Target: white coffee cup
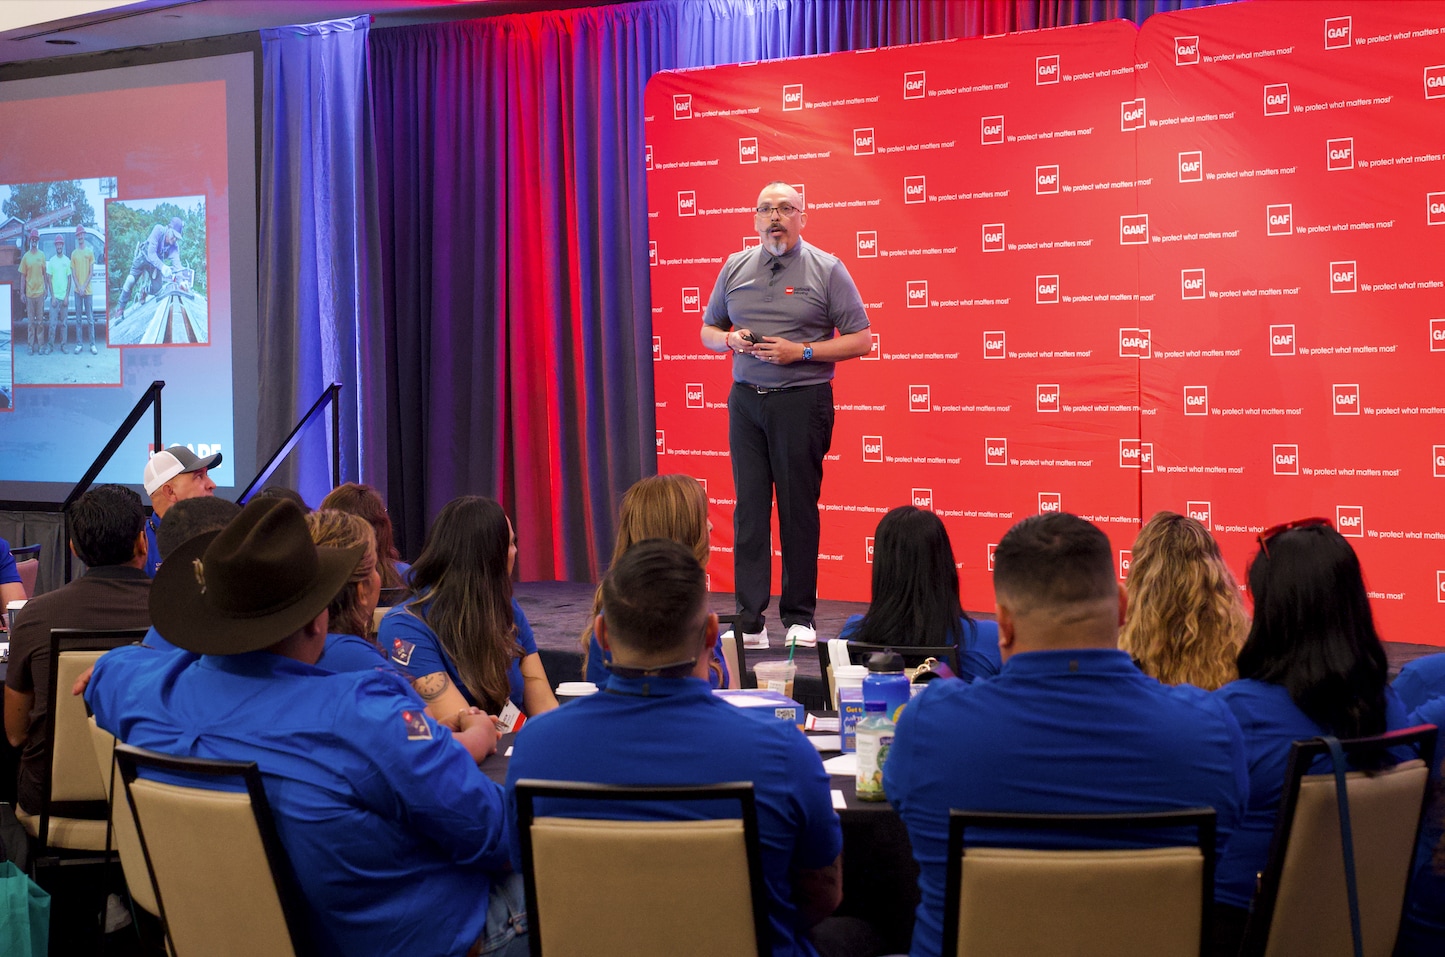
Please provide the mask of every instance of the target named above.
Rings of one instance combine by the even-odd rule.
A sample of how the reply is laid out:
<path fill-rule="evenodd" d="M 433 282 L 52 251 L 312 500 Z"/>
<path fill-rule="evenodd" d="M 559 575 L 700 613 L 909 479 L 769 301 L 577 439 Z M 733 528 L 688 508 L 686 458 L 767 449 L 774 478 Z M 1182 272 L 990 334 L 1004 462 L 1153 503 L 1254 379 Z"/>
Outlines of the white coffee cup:
<path fill-rule="evenodd" d="M 565 703 L 598 693 L 599 689 L 595 683 L 588 681 L 561 682 L 556 689 L 556 697 L 560 703 Z"/>
<path fill-rule="evenodd" d="M 27 602 L 23 599 L 9 602 L 7 606 L 7 619 L 9 629 L 13 632 L 17 613 Z"/>

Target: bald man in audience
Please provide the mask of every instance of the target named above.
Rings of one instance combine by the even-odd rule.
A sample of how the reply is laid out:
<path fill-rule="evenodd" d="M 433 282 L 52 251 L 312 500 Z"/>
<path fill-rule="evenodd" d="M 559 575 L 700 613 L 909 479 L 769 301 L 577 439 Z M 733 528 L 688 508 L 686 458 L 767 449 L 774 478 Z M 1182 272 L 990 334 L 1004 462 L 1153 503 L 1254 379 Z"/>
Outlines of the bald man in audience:
<path fill-rule="evenodd" d="M 1125 608 L 1124 591 L 1115 577 L 1113 547 L 1099 528 L 1076 516 L 1057 513 L 1026 518 L 1007 532 L 996 548 L 994 577 L 1002 668 L 998 676 L 971 684 L 950 680 L 933 682 L 904 708 L 884 771 L 885 792 L 907 827 L 920 872 L 920 894 L 911 953 L 915 957 L 937 957 L 941 953 L 949 809 L 1030 813 L 1100 813 L 1157 811 L 1209 806 L 1217 811 L 1218 845 L 1223 846 L 1240 819 L 1249 789 L 1242 733 L 1227 707 L 1196 687 L 1167 687 L 1139 671 L 1116 643 Z"/>
<path fill-rule="evenodd" d="M 677 786 L 753 781 L 774 955 L 815 955 L 807 930 L 833 912 L 841 899 L 841 830 L 819 754 L 790 723 L 730 704 L 713 695 L 708 679 L 712 648 L 718 637 L 718 616 L 707 611 L 704 572 L 689 548 L 671 541 L 651 539 L 632 545 L 610 569 L 603 585 L 603 613 L 595 620 L 595 635 L 611 656 L 607 690 L 531 719 L 518 735 L 508 773 L 508 818 L 513 830 L 513 864 L 517 864 L 515 781 L 533 778 L 625 785 Z"/>

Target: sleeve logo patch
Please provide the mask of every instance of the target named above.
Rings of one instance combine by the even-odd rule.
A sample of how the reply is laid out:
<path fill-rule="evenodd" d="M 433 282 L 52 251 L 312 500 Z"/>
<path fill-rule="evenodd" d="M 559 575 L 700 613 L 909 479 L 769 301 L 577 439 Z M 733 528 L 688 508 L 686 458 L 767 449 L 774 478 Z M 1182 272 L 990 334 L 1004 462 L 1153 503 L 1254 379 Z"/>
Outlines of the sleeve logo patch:
<path fill-rule="evenodd" d="M 401 713 L 407 730 L 407 740 L 432 740 L 432 734 L 423 712 L 406 710 Z"/>
<path fill-rule="evenodd" d="M 392 660 L 403 666 L 408 666 L 415 648 L 415 644 L 396 637 L 393 641 L 392 656 Z"/>

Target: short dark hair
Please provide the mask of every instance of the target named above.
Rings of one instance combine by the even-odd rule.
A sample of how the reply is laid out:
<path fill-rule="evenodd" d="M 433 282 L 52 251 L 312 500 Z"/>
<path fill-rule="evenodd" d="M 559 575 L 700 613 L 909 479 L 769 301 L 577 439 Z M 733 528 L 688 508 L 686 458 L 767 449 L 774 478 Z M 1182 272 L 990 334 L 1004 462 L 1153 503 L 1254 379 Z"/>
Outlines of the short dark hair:
<path fill-rule="evenodd" d="M 1023 607 L 1058 607 L 1116 597 L 1117 590 L 1111 545 L 1106 535 L 1092 523 L 1067 512 L 1031 516 L 1015 525 L 1000 540 L 994 554 L 994 582 L 996 595 L 1013 599 Z"/>
<path fill-rule="evenodd" d="M 630 546 L 609 570 L 602 586 L 603 613 L 609 640 L 617 640 L 627 649 L 650 655 L 657 655 L 686 645 L 706 606 L 706 583 L 703 569 L 690 548 L 674 541 L 662 539 L 648 539 Z"/>
<path fill-rule="evenodd" d="M 72 542 L 77 556 L 89 567 L 122 565 L 135 558 L 135 543 L 145 524 L 145 511 L 139 495 L 127 487 L 114 484 L 103 484 L 90 489 L 69 507 L 68 516 Z"/>
<path fill-rule="evenodd" d="M 312 510 L 301 494 L 295 490 L 282 485 L 271 485 L 266 487 L 255 496 L 259 498 L 280 498 L 290 501 L 298 506 L 304 514 L 308 513 Z"/>
<path fill-rule="evenodd" d="M 197 535 L 223 528 L 241 512 L 241 507 L 231 501 L 213 496 L 201 496 L 178 501 L 169 508 L 156 534 L 156 544 L 162 559 L 187 540 Z"/>

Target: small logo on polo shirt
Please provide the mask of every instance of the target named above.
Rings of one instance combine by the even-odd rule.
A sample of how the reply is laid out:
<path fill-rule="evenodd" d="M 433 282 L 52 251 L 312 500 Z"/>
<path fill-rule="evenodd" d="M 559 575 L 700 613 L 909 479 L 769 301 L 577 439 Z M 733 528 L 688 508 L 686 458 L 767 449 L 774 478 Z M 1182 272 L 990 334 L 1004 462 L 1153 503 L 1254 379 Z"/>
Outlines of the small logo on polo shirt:
<path fill-rule="evenodd" d="M 407 732 L 407 740 L 432 740 L 432 733 L 422 711 L 404 710 L 402 716 Z"/>
<path fill-rule="evenodd" d="M 415 648 L 415 644 L 404 640 L 400 638 L 393 639 L 392 660 L 403 666 L 408 666 L 412 657 Z"/>

